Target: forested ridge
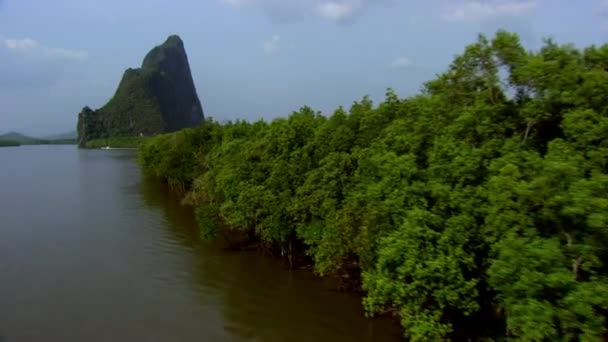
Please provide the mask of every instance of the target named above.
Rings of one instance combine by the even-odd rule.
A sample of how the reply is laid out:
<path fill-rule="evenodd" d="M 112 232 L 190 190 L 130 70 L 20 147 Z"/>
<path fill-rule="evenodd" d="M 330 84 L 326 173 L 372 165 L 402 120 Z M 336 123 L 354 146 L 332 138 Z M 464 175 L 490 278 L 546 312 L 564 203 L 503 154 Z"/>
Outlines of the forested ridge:
<path fill-rule="evenodd" d="M 11 147 L 18 146 L 22 145 L 20 143 L 16 141 L 4 140 L 0 140 L 0 147 Z"/>
<path fill-rule="evenodd" d="M 547 40 L 539 51 L 525 51 L 515 34 L 500 31 L 491 39 L 481 36 L 453 61 L 446 71 L 424 85 L 419 95 L 401 99 L 389 88 L 384 101 L 374 106 L 367 96 L 347 109 L 339 108 L 328 118 L 306 106 L 285 118 L 253 122 L 238 121 L 221 124 L 208 117 L 200 127 L 158 136 L 141 145 L 138 157 L 145 172 L 164 179 L 175 188 L 184 191 L 184 201 L 194 205 L 202 237 L 212 238 L 224 230 L 240 232 L 294 260 L 306 254 L 319 274 L 347 274 L 355 280 L 360 273 L 364 307 L 370 316 L 391 311 L 398 313 L 406 337 L 414 341 L 460 340 L 597 341 L 606 336 L 608 307 L 608 45 L 581 49 Z"/>
<path fill-rule="evenodd" d="M 16 132 L 8 132 L 0 135 L 0 146 L 9 146 L 32 145 L 48 145 L 75 144 L 76 140 L 72 138 L 66 137 L 55 137 L 39 138 L 27 136 Z"/>

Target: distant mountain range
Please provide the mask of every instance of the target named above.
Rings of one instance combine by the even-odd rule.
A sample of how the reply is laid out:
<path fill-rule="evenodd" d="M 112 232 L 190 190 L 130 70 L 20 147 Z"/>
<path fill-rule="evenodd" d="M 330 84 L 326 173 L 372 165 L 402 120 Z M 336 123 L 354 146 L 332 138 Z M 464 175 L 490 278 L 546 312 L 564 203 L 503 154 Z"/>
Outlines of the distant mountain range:
<path fill-rule="evenodd" d="M 53 144 L 76 144 L 76 132 L 70 132 L 49 136 L 42 138 L 32 137 L 16 132 L 8 132 L 0 135 L 0 141 L 17 143 L 23 145 Z"/>

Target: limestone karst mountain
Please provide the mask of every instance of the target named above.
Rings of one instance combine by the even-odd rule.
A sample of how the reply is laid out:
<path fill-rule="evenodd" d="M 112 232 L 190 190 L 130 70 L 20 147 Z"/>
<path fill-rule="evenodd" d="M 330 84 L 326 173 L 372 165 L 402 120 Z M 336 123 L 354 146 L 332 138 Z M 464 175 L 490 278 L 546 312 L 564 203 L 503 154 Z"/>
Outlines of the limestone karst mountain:
<path fill-rule="evenodd" d="M 196 92 L 183 42 L 179 36 L 171 34 L 163 44 L 155 47 L 146 55 L 140 68 L 129 68 L 125 72 L 115 94 L 107 104 L 97 110 L 93 110 L 87 106 L 82 109 L 78 116 L 78 144 L 83 147 L 87 141 L 102 138 L 145 135 L 145 136 L 174 131 L 184 128 L 197 126 L 202 122 L 204 115 L 202 107 Z"/>

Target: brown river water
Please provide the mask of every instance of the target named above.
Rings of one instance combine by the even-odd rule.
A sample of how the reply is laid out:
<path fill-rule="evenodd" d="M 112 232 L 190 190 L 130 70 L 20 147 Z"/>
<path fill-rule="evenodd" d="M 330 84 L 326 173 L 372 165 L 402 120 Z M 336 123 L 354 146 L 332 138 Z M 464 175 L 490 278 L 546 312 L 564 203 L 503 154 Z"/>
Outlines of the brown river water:
<path fill-rule="evenodd" d="M 179 198 L 158 182 L 142 176 L 135 162 L 135 152 L 128 150 L 80 150 L 73 146 L 23 146 L 0 148 L 0 342 L 39 341 L 43 342 L 86 341 L 328 341 L 400 341 L 401 329 L 393 321 L 365 319 L 360 298 L 352 294 L 336 292 L 329 280 L 317 278 L 308 271 L 291 271 L 279 260 L 252 252 L 225 251 L 212 243 L 199 240 L 191 209 L 180 205 Z"/>

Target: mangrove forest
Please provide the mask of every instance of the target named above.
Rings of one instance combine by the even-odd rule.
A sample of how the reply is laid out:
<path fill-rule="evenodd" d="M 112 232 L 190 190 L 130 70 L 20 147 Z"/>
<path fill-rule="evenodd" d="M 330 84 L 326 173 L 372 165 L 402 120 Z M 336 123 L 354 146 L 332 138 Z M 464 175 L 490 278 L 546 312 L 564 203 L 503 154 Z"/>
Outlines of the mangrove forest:
<path fill-rule="evenodd" d="M 368 96 L 327 116 L 308 107 L 268 122 L 229 121 L 221 123 L 209 117 L 199 126 L 156 136 L 139 145 L 139 161 L 146 174 L 161 178 L 183 195 L 183 202 L 194 206 L 201 237 L 208 240 L 228 233 L 243 237 L 249 244 L 285 258 L 294 267 L 310 264 L 319 275 L 340 277 L 349 288 L 362 290 L 362 304 L 369 316 L 391 315 L 400 321 L 405 337 L 412 341 L 465 340 L 558 341 L 598 341 L 607 335 L 608 299 L 608 45 L 581 48 L 548 40 L 536 51 L 525 50 L 516 34 L 500 30 L 493 37 L 479 36 L 438 77 L 425 83 L 418 95 L 402 98 L 389 88 L 383 101 L 374 105 Z"/>

